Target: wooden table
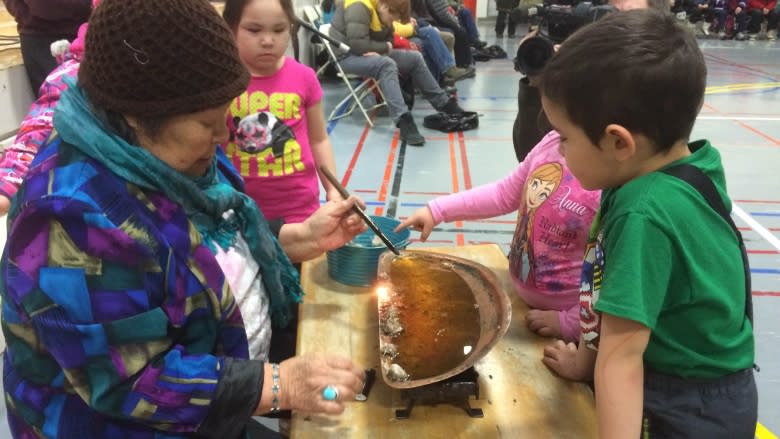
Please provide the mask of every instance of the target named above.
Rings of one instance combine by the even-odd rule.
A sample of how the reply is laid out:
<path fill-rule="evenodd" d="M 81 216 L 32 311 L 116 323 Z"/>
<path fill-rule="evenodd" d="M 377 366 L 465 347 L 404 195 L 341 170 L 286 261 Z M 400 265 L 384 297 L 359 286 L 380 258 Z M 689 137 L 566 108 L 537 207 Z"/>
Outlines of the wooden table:
<path fill-rule="evenodd" d="M 395 420 L 393 410 L 404 407 L 398 391 L 387 386 L 380 376 L 377 308 L 374 296 L 368 288 L 349 287 L 333 280 L 328 276 L 326 258 L 322 257 L 303 264 L 302 283 L 306 296 L 300 311 L 301 320 L 298 338 L 298 353 L 327 352 L 347 356 L 363 366 L 377 369 L 377 379 L 367 401 L 350 403 L 341 417 L 293 415 L 292 438 L 391 438 L 396 439 L 481 438 L 592 438 L 597 436 L 594 399 L 587 386 L 563 380 L 553 375 L 541 362 L 543 347 L 551 341 L 535 335 L 525 327 L 524 318 L 528 307 L 515 294 L 508 275 L 507 258 L 496 244 L 468 246 L 428 249 L 471 259 L 493 270 L 512 299 L 513 307 L 512 323 L 506 335 L 475 367 L 479 375 L 480 399 L 470 401 L 471 406 L 484 409 L 484 418 L 469 418 L 462 408 L 445 404 L 434 406 L 414 406 L 410 420 Z"/>
<path fill-rule="evenodd" d="M 23 64 L 20 48 L 18 44 L 10 46 L 0 46 L 0 69 L 7 69 L 14 66 Z M 17 36 L 17 29 L 15 20 L 7 11 L 0 2 L 0 35 L 13 37 Z"/>

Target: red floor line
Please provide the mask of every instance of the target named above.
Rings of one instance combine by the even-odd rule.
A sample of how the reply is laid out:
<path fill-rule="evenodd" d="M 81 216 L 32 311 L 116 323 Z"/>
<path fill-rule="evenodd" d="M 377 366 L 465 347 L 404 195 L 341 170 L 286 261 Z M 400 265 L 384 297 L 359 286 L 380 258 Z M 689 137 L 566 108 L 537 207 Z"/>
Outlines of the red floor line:
<path fill-rule="evenodd" d="M 722 57 L 716 56 L 709 53 L 704 56 L 721 63 L 736 67 L 741 68 L 754 73 L 758 73 L 775 81 L 778 81 L 777 77 L 773 74 L 744 64 L 734 62 Z"/>
<path fill-rule="evenodd" d="M 747 250 L 747 253 L 750 254 L 777 254 L 780 253 L 776 250 Z"/>
<path fill-rule="evenodd" d="M 435 240 L 429 239 L 425 241 L 419 240 L 421 239 L 413 238 L 415 239 L 410 239 L 411 242 L 421 242 L 439 244 L 452 244 L 453 240 Z"/>
<path fill-rule="evenodd" d="M 737 228 L 741 231 L 752 231 L 754 230 L 750 227 L 739 227 Z M 768 230 L 771 231 L 780 231 L 780 227 L 770 227 L 766 229 Z"/>
<path fill-rule="evenodd" d="M 776 139 L 773 137 L 743 122 L 738 120 L 734 120 L 737 124 L 759 136 L 764 138 L 768 140 L 774 144 L 774 146 L 780 146 L 780 140 Z M 709 104 L 704 103 L 703 106 L 719 114 L 723 113 L 715 107 Z"/>
<path fill-rule="evenodd" d="M 464 136 L 462 131 L 458 131 L 458 140 L 460 148 L 462 171 L 463 169 L 464 189 L 469 190 L 472 188 L 472 184 L 469 167 Z"/>
<path fill-rule="evenodd" d="M 469 136 L 467 140 L 474 141 L 502 141 L 500 142 L 508 141 L 512 141 L 512 137 L 493 137 L 473 136 Z M 449 137 L 437 136 L 426 136 L 426 140 L 449 140 Z"/>
<path fill-rule="evenodd" d="M 342 186 L 346 188 L 351 177 L 353 170 L 360 155 L 366 139 L 370 129 L 370 125 L 366 122 L 363 132 L 360 137 L 355 150 L 343 177 L 341 182 Z M 371 112 L 373 113 L 369 117 L 373 120 L 375 112 Z"/>
<path fill-rule="evenodd" d="M 382 202 L 386 201 L 387 194 L 387 190 L 391 177 L 399 139 L 399 134 L 397 130 L 393 136 L 390 150 L 386 164 L 382 182 L 379 192 L 378 201 Z M 380 216 L 383 214 L 384 206 L 378 206 L 375 210 L 375 215 Z"/>
<path fill-rule="evenodd" d="M 772 142 L 776 146 L 780 146 L 780 140 L 777 139 L 741 121 L 736 121 L 736 123 L 754 133 Z"/>
<path fill-rule="evenodd" d="M 742 199 L 736 200 L 737 199 L 733 200 L 732 201 L 740 203 L 750 203 L 769 204 L 780 204 L 780 200 L 746 200 Z"/>
<path fill-rule="evenodd" d="M 459 183 L 457 171 L 457 161 L 454 137 L 454 133 L 449 133 L 448 135 L 450 160 L 450 165 L 452 184 L 453 193 L 459 192 Z M 456 233 L 456 245 L 461 246 L 465 245 L 465 241 L 463 233 Z M 455 228 L 461 228 L 463 225 L 463 221 L 455 221 Z"/>
<path fill-rule="evenodd" d="M 780 291 L 753 291 L 752 294 L 753 296 L 766 297 L 780 297 Z"/>
<path fill-rule="evenodd" d="M 353 189 L 352 192 L 359 193 L 366 193 L 373 194 L 377 192 L 377 190 L 361 189 Z"/>

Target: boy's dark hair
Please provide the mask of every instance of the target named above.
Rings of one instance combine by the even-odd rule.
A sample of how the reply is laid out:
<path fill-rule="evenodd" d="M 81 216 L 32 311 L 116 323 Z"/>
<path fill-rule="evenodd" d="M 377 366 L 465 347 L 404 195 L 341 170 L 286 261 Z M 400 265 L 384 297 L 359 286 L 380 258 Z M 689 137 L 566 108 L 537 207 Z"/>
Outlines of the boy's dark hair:
<path fill-rule="evenodd" d="M 546 98 L 563 108 L 572 122 L 581 127 L 592 142 L 598 144 L 607 125 L 620 124 L 632 132 L 646 136 L 660 152 L 671 148 L 676 141 L 688 139 L 702 103 L 706 80 L 706 65 L 693 34 L 679 26 L 673 16 L 649 9 L 643 9 L 610 14 L 597 22 L 584 27 L 568 38 L 546 66 L 542 76 L 541 91 Z"/>
<path fill-rule="evenodd" d="M 244 10 L 247 5 L 254 0 L 226 0 L 222 16 L 230 28 L 234 32 L 236 31 L 240 22 Z M 297 32 L 298 25 L 294 11 L 292 0 L 277 0 L 279 1 L 284 12 L 291 24 L 291 35 Z"/>

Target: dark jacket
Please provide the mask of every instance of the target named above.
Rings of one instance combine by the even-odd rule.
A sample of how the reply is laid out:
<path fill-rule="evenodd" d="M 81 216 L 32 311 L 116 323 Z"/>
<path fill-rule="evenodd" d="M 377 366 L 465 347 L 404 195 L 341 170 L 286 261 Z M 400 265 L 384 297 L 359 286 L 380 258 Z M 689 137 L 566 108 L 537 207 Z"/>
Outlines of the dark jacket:
<path fill-rule="evenodd" d="M 332 19 L 330 31 L 330 36 L 350 46 L 350 53 L 361 55 L 368 52 L 375 52 L 379 54 L 388 54 L 388 42 L 392 42 L 392 29 L 379 23 L 374 0 L 348 0 L 346 1 L 337 1 L 335 12 Z"/>
<path fill-rule="evenodd" d="M 61 36 L 70 40 L 74 39 L 79 26 L 88 20 L 91 12 L 91 0 L 2 0 L 8 12 L 16 19 L 18 34 L 24 35 Z"/>
<path fill-rule="evenodd" d="M 438 27 L 445 27 L 454 30 L 460 29 L 460 25 L 456 17 L 449 13 L 448 5 L 445 0 L 411 0 L 412 15 L 422 18 L 434 25 Z"/>

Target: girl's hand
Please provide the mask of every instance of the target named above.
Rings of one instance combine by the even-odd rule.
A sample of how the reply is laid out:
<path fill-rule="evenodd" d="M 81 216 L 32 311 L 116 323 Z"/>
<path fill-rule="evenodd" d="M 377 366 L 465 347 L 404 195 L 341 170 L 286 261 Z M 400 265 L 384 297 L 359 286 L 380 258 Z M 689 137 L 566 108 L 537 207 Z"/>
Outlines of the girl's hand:
<path fill-rule="evenodd" d="M 411 216 L 410 216 L 395 228 L 395 232 L 411 227 L 416 230 L 420 230 L 421 234 L 420 237 L 421 241 L 426 241 L 436 223 L 428 206 L 416 210 Z"/>
<path fill-rule="evenodd" d="M 362 56 L 366 57 L 375 56 L 380 56 L 380 54 L 376 52 L 367 52 L 362 55 Z"/>
<path fill-rule="evenodd" d="M 544 310 L 532 309 L 526 315 L 526 323 L 529 329 L 541 336 L 550 337 L 562 337 L 558 313 L 560 312 L 553 310 Z"/>
<path fill-rule="evenodd" d="M 579 352 L 576 344 L 572 342 L 566 343 L 561 340 L 557 340 L 554 344 L 546 346 L 544 349 L 543 363 L 555 373 L 564 378 L 575 381 L 585 381 L 592 378 L 593 374 L 593 365 L 589 362 L 579 360 L 583 353 Z M 579 349 L 588 350 L 583 344 Z"/>
<path fill-rule="evenodd" d="M 387 55 L 389 55 L 393 50 L 393 46 L 391 42 L 388 42 L 386 43 L 388 48 Z"/>
<path fill-rule="evenodd" d="M 420 52 L 421 50 L 421 48 L 415 43 L 410 41 L 409 43 L 410 45 L 410 49 L 416 51 Z"/>

